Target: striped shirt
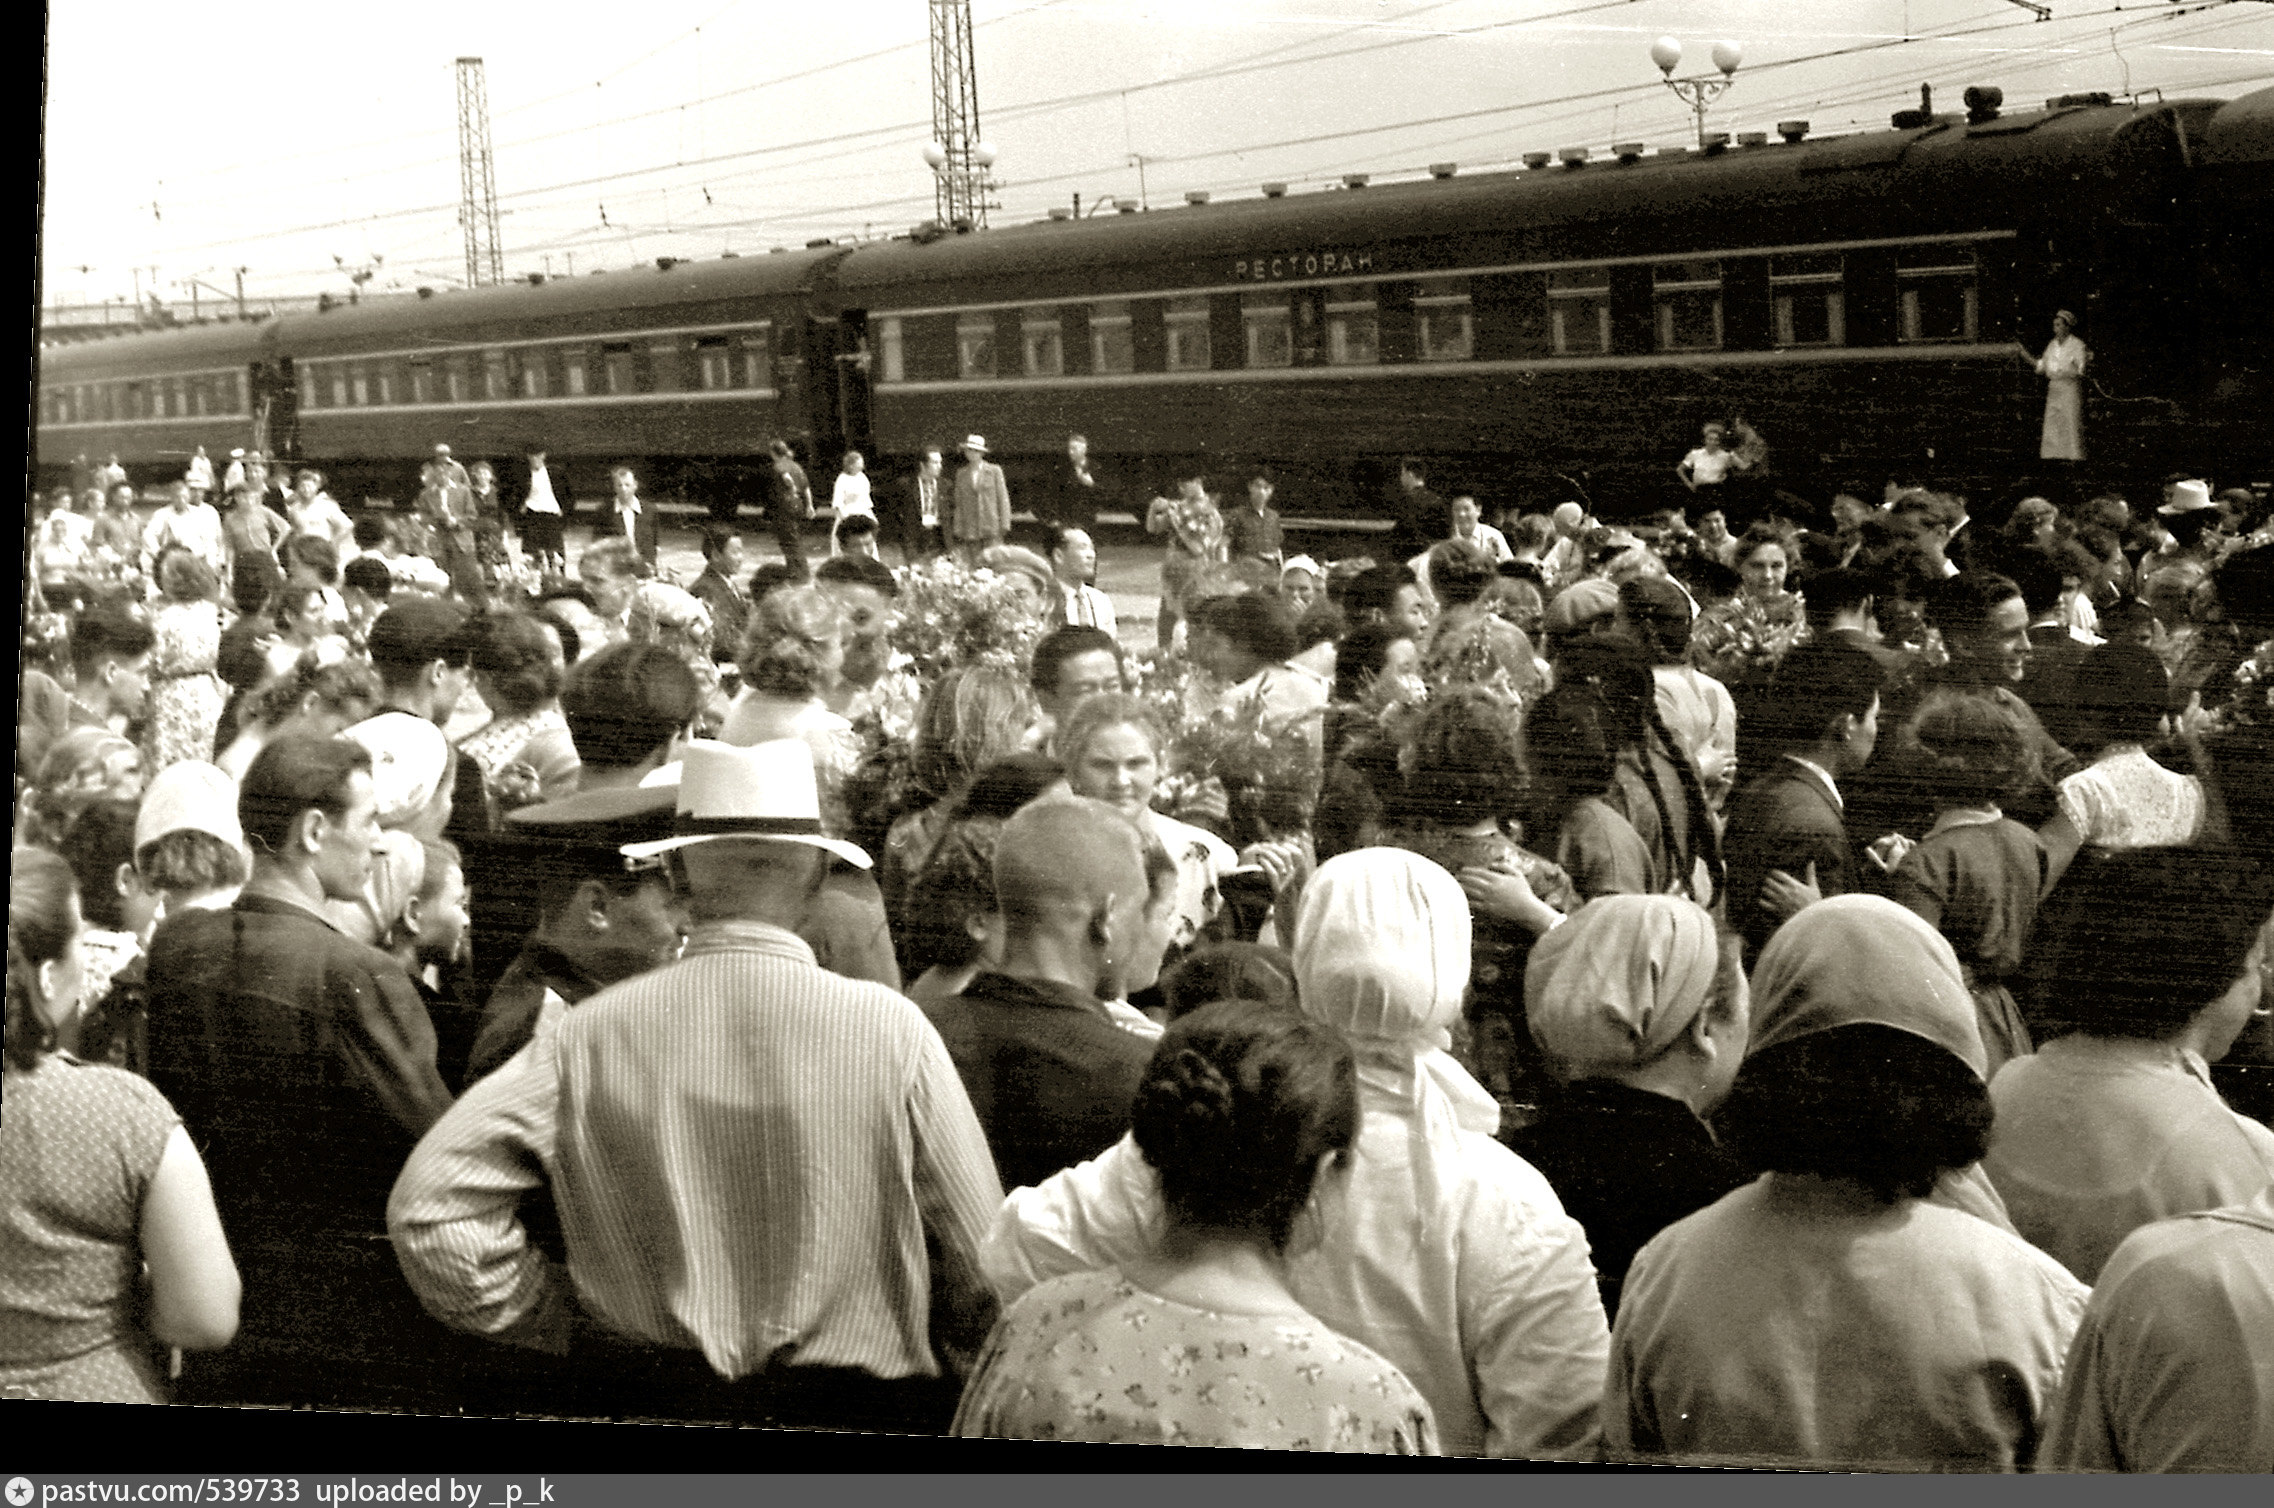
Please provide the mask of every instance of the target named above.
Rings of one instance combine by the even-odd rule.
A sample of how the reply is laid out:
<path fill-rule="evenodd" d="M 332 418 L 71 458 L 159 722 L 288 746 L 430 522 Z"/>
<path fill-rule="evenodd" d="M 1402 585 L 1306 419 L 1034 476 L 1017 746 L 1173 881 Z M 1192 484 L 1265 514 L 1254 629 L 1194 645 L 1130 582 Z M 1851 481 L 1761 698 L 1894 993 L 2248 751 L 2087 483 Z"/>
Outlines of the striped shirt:
<path fill-rule="evenodd" d="M 389 1212 L 405 1268 L 433 1312 L 461 1327 L 493 1333 L 534 1311 L 544 1295 L 541 1262 L 510 1222 L 434 1219 L 481 1178 L 503 1186 L 495 1149 L 509 1145 L 525 1180 L 540 1168 L 553 1184 L 577 1298 L 609 1329 L 664 1348 L 700 1349 L 721 1377 L 740 1378 L 774 1362 L 860 1368 L 887 1379 L 939 1373 L 931 1345 L 929 1234 L 943 1265 L 937 1289 L 951 1306 L 939 1333 L 975 1348 L 993 1315 L 975 1253 L 1002 1195 L 984 1137 L 945 1047 L 915 1005 L 886 988 L 825 973 L 795 934 L 753 921 L 700 924 L 679 961 L 597 993 L 481 1086 L 495 1133 L 487 1166 L 480 1137 L 444 1146 L 444 1126 L 406 1169 Z"/>

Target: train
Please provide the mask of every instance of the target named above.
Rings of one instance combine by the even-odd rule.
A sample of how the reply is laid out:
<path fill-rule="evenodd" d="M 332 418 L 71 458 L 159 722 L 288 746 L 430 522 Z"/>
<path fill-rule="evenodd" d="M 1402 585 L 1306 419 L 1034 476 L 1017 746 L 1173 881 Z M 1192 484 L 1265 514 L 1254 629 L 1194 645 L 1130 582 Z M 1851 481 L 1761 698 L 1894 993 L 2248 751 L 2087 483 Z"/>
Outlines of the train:
<path fill-rule="evenodd" d="M 311 313 L 130 336 L 40 352 L 34 477 L 52 483 L 72 457 L 116 454 L 138 479 L 176 475 L 195 445 L 217 457 L 246 444 L 327 472 L 343 501 L 399 495 L 436 442 L 513 467 L 535 445 L 584 497 L 606 496 L 605 467 L 633 463 L 649 489 L 724 509 L 763 501 L 768 443 L 781 438 L 824 479 L 844 449 L 863 450 L 881 475 L 979 433 L 1009 474 L 1015 504 L 1046 488 L 1074 432 L 1132 504 L 1198 471 L 1235 486 L 1252 467 L 1279 478 L 1281 511 L 1330 520 L 1380 518 L 1400 458 L 1422 457 L 1436 486 L 1500 506 L 1543 506 L 1583 485 L 1606 508 L 1659 496 L 1705 421 L 1745 418 L 1770 446 L 1770 476 L 1800 493 L 1910 470 L 1981 486 L 2036 474 L 2043 385 L 2030 363 L 2056 309 L 2073 310 L 2094 357 L 2085 428 L 2092 476 L 2145 478 L 2178 468 L 2236 480 L 2274 473 L 2274 88 L 2230 100 L 2067 97 L 2009 111 L 1995 89 L 1968 89 L 1964 113 L 1903 112 L 1887 130 L 1816 136 L 1802 120 L 1689 149 L 1531 152 L 1520 171 L 1467 172 L 1439 163 L 1426 179 L 1212 197 L 1144 211 L 1124 201 L 989 230 L 927 223 L 899 237 L 366 300 Z"/>

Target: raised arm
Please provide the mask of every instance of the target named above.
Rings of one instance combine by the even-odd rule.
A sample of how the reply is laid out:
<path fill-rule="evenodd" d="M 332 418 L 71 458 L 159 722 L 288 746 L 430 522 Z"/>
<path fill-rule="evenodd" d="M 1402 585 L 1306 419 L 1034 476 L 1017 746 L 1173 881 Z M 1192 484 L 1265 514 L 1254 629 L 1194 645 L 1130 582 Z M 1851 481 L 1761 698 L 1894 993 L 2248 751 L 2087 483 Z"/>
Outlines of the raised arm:
<path fill-rule="evenodd" d="M 1157 1177 L 1129 1134 L 1098 1157 L 1053 1175 L 1039 1186 L 1014 1190 L 1004 1199 L 980 1249 L 981 1270 L 1005 1306 L 1038 1283 L 1057 1276 L 1116 1265 L 1148 1255 L 1155 1249 L 1165 1225 Z"/>

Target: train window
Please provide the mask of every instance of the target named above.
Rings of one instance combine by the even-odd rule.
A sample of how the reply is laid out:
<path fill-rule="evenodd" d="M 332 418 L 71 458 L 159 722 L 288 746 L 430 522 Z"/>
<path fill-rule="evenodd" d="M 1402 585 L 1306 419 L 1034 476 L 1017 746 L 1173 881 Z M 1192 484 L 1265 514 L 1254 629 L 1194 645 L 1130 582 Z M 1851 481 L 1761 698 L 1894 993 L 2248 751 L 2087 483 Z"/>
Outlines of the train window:
<path fill-rule="evenodd" d="M 1169 298 L 1164 314 L 1166 345 L 1165 369 L 1169 371 L 1206 371 L 1212 366 L 1209 301 L 1204 295 Z"/>
<path fill-rule="evenodd" d="M 875 325 L 880 362 L 880 380 L 884 382 L 900 382 L 906 380 L 905 334 L 902 318 L 895 316 L 879 319 Z"/>
<path fill-rule="evenodd" d="M 1547 287 L 1552 345 L 1555 355 L 1606 354 L 1611 348 L 1610 274 L 1608 268 L 1560 268 L 1549 273 Z"/>
<path fill-rule="evenodd" d="M 481 355 L 483 371 L 481 397 L 490 401 L 502 400 L 511 396 L 510 370 L 506 352 L 502 349 L 487 349 Z"/>
<path fill-rule="evenodd" d="M 360 364 L 348 370 L 350 401 L 356 406 L 367 406 L 369 402 L 369 385 L 367 372 Z"/>
<path fill-rule="evenodd" d="M 769 388 L 771 380 L 771 328 L 763 325 L 740 338 L 744 356 L 744 387 L 755 390 Z"/>
<path fill-rule="evenodd" d="M 1023 371 L 1028 377 L 1050 377 L 1062 375 L 1064 370 L 1062 315 L 1055 306 L 1025 308 L 1021 316 L 1021 338 Z"/>
<path fill-rule="evenodd" d="M 584 351 L 577 349 L 570 349 L 562 352 L 564 393 L 569 396 L 583 396 L 588 392 L 587 357 Z"/>
<path fill-rule="evenodd" d="M 615 395 L 625 395 L 637 392 L 633 353 L 629 344 L 607 344 L 602 347 L 602 371 L 605 392 Z"/>
<path fill-rule="evenodd" d="M 1417 285 L 1414 301 L 1416 328 L 1416 352 L 1419 360 L 1431 362 L 1471 360 L 1474 347 L 1472 303 L 1467 278 L 1428 279 Z"/>
<path fill-rule="evenodd" d="M 446 401 L 455 404 L 469 402 L 471 390 L 469 375 L 465 361 L 461 358 L 452 357 L 445 360 L 443 367 Z"/>
<path fill-rule="evenodd" d="M 328 366 L 329 392 L 328 405 L 334 407 L 346 407 L 348 402 L 348 373 L 344 364 L 335 363 Z"/>
<path fill-rule="evenodd" d="M 1246 366 L 1252 369 L 1285 368 L 1293 365 L 1292 303 L 1283 289 L 1241 294 Z"/>
<path fill-rule="evenodd" d="M 675 340 L 660 339 L 651 342 L 649 347 L 651 384 L 649 391 L 660 392 L 680 391 L 685 385 L 682 348 Z"/>
<path fill-rule="evenodd" d="M 957 322 L 958 374 L 964 379 L 993 378 L 996 374 L 996 326 L 993 311 L 975 311 L 959 315 Z"/>
<path fill-rule="evenodd" d="M 724 337 L 705 337 L 695 340 L 696 374 L 699 388 L 704 391 L 717 391 L 735 387 L 731 349 Z"/>
<path fill-rule="evenodd" d="M 1976 340 L 1979 320 L 1977 274 L 1974 252 L 1969 248 L 1937 245 L 1897 249 L 1900 308 L 1899 340 L 1906 344 Z"/>
<path fill-rule="evenodd" d="M 1089 310 L 1089 331 L 1092 374 L 1099 375 L 1132 373 L 1136 370 L 1131 309 L 1127 300 L 1110 300 L 1093 303 Z"/>
<path fill-rule="evenodd" d="M 1657 348 L 1663 351 L 1717 349 L 1723 344 L 1721 284 L 1721 270 L 1718 261 L 1687 261 L 1652 265 Z"/>
<path fill-rule="evenodd" d="M 1335 286 L 1326 290 L 1324 306 L 1328 339 L 1327 360 L 1330 365 L 1372 365 L 1379 361 L 1379 314 L 1374 283 Z"/>
<path fill-rule="evenodd" d="M 397 402 L 396 366 L 392 361 L 376 363 L 372 373 L 372 402 L 381 405 L 391 405 Z"/>
<path fill-rule="evenodd" d="M 435 392 L 434 376 L 431 363 L 421 360 L 414 360 L 409 367 L 410 403 L 425 404 L 433 401 Z"/>
<path fill-rule="evenodd" d="M 550 396 L 551 385 L 551 347 L 537 346 L 516 352 L 518 391 L 522 398 L 541 399 Z"/>
<path fill-rule="evenodd" d="M 1844 259 L 1836 253 L 1780 255 L 1771 258 L 1770 274 L 1775 326 L 1775 342 L 1779 347 L 1845 345 L 1844 294 Z"/>

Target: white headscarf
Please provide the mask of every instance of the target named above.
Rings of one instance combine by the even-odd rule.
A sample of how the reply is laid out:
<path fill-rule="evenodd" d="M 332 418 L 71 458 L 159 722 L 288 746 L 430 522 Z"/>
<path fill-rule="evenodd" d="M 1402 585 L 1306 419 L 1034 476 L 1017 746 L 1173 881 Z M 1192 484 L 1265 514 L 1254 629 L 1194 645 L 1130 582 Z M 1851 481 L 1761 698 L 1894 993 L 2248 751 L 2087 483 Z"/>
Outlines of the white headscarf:
<path fill-rule="evenodd" d="M 1399 1114 L 1413 1126 L 1411 1156 L 1425 1211 L 1450 1181 L 1437 1175 L 1437 1154 L 1452 1155 L 1460 1131 L 1492 1134 L 1498 1128 L 1499 1105 L 1449 1053 L 1450 1027 L 1459 1014 L 1471 970 L 1471 913 L 1466 896 L 1447 870 L 1401 848 L 1370 848 L 1342 854 L 1321 866 L 1307 885 L 1296 924 L 1293 957 L 1302 1012 L 1338 1029 L 1350 1039 L 1357 1060 L 1363 1106 Z"/>

